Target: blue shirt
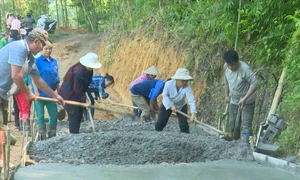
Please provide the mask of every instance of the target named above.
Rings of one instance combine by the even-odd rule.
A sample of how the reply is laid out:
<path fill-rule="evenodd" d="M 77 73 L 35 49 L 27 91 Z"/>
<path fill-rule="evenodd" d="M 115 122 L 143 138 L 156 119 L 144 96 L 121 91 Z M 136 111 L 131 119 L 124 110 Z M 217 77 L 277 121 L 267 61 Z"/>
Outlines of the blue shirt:
<path fill-rule="evenodd" d="M 42 79 L 44 80 L 51 89 L 55 91 L 57 88 L 57 83 L 61 82 L 60 81 L 60 79 L 58 69 L 58 65 L 56 60 L 50 56 L 49 62 L 45 57 L 45 56 L 42 55 L 36 59 L 36 66 Z M 46 94 L 46 93 L 39 89 L 38 90 L 41 97 L 50 97 L 50 96 Z"/>
<path fill-rule="evenodd" d="M 165 86 L 162 94 L 163 98 L 162 102 L 165 107 L 167 110 L 171 108 L 174 104 L 176 108 L 176 109 L 181 110 L 182 107 L 187 104 L 186 99 L 187 99 L 190 106 L 191 113 L 196 113 L 196 104 L 192 91 L 191 87 L 188 84 L 186 87 L 180 88 L 178 92 L 177 93 L 176 80 L 170 80 L 165 83 Z"/>
<path fill-rule="evenodd" d="M 24 76 L 24 81 L 27 86 L 33 85 L 32 84 L 32 80 L 30 76 L 28 74 L 25 78 Z"/>
<path fill-rule="evenodd" d="M 92 81 L 89 85 L 88 89 L 92 92 L 94 92 L 96 95 L 96 97 L 99 97 L 98 91 L 102 97 L 104 93 L 105 95 L 105 89 L 104 91 L 105 87 L 105 81 L 104 77 L 98 74 L 95 74 L 94 76 L 93 74 Z"/>
<path fill-rule="evenodd" d="M 137 84 L 133 86 L 130 90 L 131 93 L 135 95 L 140 95 L 151 100 L 155 100 L 162 92 L 164 85 L 164 81 L 156 79 L 152 80 L 147 80 Z"/>

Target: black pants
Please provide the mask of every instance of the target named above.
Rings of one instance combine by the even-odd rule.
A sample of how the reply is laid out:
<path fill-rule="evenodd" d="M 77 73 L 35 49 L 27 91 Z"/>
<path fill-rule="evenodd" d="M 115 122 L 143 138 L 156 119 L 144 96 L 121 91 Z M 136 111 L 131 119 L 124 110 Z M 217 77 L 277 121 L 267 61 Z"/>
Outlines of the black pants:
<path fill-rule="evenodd" d="M 74 134 L 78 134 L 79 132 L 81 121 L 83 113 L 83 108 L 81 107 L 72 106 L 71 108 L 68 108 L 67 113 L 68 113 L 69 129 L 70 133 Z M 67 104 L 66 106 L 68 106 Z"/>
<path fill-rule="evenodd" d="M 34 28 L 29 28 L 25 30 L 27 31 L 26 36 L 28 36 L 28 35 L 33 29 Z"/>
<path fill-rule="evenodd" d="M 162 104 L 160 108 L 159 113 L 158 119 L 155 125 L 155 130 L 160 131 L 162 131 L 166 125 L 168 121 L 170 116 L 171 116 L 172 111 L 171 109 L 167 110 L 166 109 L 163 104 Z M 176 113 L 176 114 L 178 118 L 179 123 L 180 131 L 184 133 L 189 133 L 189 126 L 187 121 L 187 117 L 184 116 L 178 113 Z M 184 105 L 181 110 L 182 112 L 187 113 L 187 105 Z"/>
<path fill-rule="evenodd" d="M 13 97 L 13 101 L 14 115 L 15 125 L 16 127 L 20 127 L 19 115 L 19 111 L 18 106 L 14 95 Z"/>

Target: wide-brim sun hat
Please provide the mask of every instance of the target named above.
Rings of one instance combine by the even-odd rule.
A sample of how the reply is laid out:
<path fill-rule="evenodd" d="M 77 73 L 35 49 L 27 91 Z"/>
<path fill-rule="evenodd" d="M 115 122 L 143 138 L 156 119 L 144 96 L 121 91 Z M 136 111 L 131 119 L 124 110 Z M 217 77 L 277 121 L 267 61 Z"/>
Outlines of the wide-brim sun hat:
<path fill-rule="evenodd" d="M 87 53 L 86 55 L 80 58 L 80 63 L 84 66 L 90 68 L 97 69 L 95 68 L 100 68 L 102 66 L 100 62 L 97 60 L 99 60 L 99 56 L 97 54 L 93 53 Z"/>
<path fill-rule="evenodd" d="M 158 70 L 157 70 L 155 66 L 152 66 L 150 67 L 143 72 L 146 74 L 157 76 L 161 75 L 160 74 Z"/>
<path fill-rule="evenodd" d="M 193 80 L 193 76 L 192 78 L 189 74 L 189 71 L 185 68 L 178 68 L 175 74 L 172 78 L 172 79 L 179 80 Z"/>
<path fill-rule="evenodd" d="M 24 29 L 20 29 L 20 33 L 23 35 L 26 35 L 27 33 L 28 32 Z"/>

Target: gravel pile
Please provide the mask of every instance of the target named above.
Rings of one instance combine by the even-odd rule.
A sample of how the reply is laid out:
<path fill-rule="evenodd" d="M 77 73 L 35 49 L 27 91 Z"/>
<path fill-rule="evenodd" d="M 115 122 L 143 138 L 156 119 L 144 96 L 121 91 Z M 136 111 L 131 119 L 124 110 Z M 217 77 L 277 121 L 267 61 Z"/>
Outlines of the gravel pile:
<path fill-rule="evenodd" d="M 175 121 L 170 121 L 164 131 L 160 132 L 155 132 L 153 123 L 144 123 L 124 118 L 113 121 L 95 121 L 96 133 L 93 133 L 89 122 L 84 122 L 81 127 L 81 134 L 74 135 L 68 133 L 67 122 L 59 122 L 59 136 L 44 141 L 40 141 L 34 144 L 29 152 L 32 159 L 39 162 L 64 162 L 78 164 L 109 164 L 122 165 L 145 164 L 157 164 L 165 162 L 170 163 L 177 163 L 200 162 L 217 160 L 222 159 L 229 159 L 243 161 L 253 161 L 252 150 L 241 142 L 237 141 L 228 142 L 224 140 L 208 134 L 195 125 L 190 126 L 190 134 L 180 133 L 178 125 Z"/>

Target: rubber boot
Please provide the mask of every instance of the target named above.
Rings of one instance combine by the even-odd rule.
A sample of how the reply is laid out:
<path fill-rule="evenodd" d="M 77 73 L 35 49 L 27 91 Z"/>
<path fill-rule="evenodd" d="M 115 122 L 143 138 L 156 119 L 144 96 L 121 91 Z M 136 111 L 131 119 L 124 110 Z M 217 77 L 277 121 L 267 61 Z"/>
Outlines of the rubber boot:
<path fill-rule="evenodd" d="M 41 126 L 38 126 L 38 128 L 39 136 L 40 140 L 45 140 L 46 138 L 46 125 L 45 124 Z"/>
<path fill-rule="evenodd" d="M 49 128 L 48 131 L 48 138 L 51 138 L 56 136 L 56 131 L 57 125 L 56 124 L 54 125 L 49 125 L 48 128 Z"/>

